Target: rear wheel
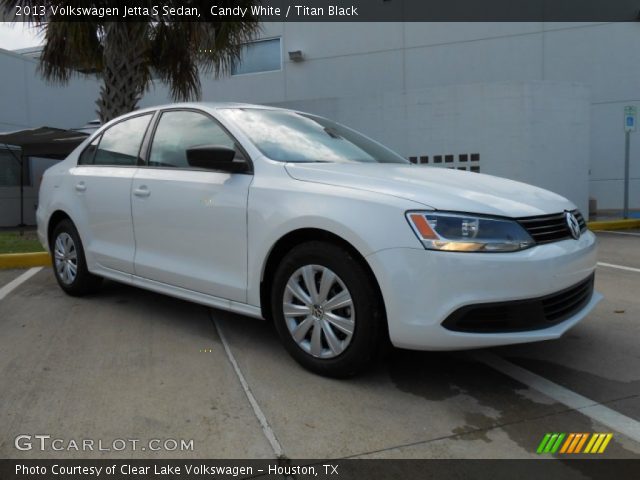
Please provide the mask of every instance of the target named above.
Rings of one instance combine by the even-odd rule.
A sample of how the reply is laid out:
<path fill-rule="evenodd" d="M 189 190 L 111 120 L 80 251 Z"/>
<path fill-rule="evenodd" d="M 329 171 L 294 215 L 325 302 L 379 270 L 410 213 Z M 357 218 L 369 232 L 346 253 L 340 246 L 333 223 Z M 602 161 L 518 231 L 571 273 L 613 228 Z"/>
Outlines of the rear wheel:
<path fill-rule="evenodd" d="M 87 270 L 86 261 L 82 244 L 76 228 L 70 220 L 63 220 L 55 226 L 52 236 L 52 249 L 54 274 L 59 285 L 68 295 L 80 296 L 97 291 L 103 279 L 92 274 Z"/>
<path fill-rule="evenodd" d="M 273 318 L 280 337 L 289 353 L 304 367 L 319 374 L 335 377 L 346 377 L 356 374 L 372 361 L 381 343 L 384 322 L 383 311 L 377 290 L 372 280 L 361 264 L 346 250 L 333 244 L 322 242 L 309 242 L 294 248 L 279 265 L 274 278 L 271 301 Z"/>

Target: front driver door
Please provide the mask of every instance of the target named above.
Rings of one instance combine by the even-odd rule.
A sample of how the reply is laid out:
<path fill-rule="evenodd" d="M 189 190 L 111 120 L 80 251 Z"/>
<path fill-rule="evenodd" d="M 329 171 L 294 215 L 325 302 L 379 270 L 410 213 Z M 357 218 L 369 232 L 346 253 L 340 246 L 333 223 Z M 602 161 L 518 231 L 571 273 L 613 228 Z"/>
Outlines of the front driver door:
<path fill-rule="evenodd" d="M 150 144 L 146 166 L 139 168 L 134 177 L 131 202 L 136 243 L 135 262 L 135 274 L 140 277 L 235 301 L 246 302 L 247 264 L 247 207 L 248 189 L 253 177 L 249 174 L 235 174 L 191 168 L 186 161 L 186 150 L 193 146 L 209 144 L 222 145 L 236 149 L 236 161 L 247 161 L 234 140 L 218 122 L 203 112 L 191 110 L 168 110 L 161 113 Z"/>

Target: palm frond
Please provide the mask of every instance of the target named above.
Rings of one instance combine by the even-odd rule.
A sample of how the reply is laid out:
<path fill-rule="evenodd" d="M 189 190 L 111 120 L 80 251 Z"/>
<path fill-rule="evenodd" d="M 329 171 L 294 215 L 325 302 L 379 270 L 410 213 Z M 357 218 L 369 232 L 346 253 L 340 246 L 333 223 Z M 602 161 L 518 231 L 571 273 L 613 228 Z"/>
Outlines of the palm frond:
<path fill-rule="evenodd" d="M 70 21 L 63 18 L 50 18 L 34 15 L 22 19 L 45 29 L 45 43 L 41 57 L 40 71 L 46 80 L 62 84 L 79 72 L 94 72 L 103 76 L 102 104 L 113 88 L 105 86 L 121 76 L 134 84 L 128 86 L 129 98 L 139 98 L 151 82 L 152 74 L 168 85 L 173 99 L 178 100 L 198 99 L 201 94 L 201 74 L 217 77 L 228 73 L 239 59 L 244 44 L 254 39 L 260 30 L 258 19 L 251 14 L 250 6 L 258 4 L 261 0 L 215 0 L 218 7 L 237 7 L 248 8 L 248 14 L 239 22 L 216 22 L 209 14 L 211 6 L 210 0 L 169 0 L 161 4 L 172 7 L 197 8 L 205 21 L 180 22 L 180 17 L 152 16 L 136 24 L 128 22 L 107 22 L 100 19 L 86 22 Z M 11 16 L 17 4 L 23 7 L 45 6 L 48 11 L 51 6 L 118 7 L 130 6 L 132 2 L 124 0 L 16 0 L 0 0 L 0 11 Z M 135 5 L 149 8 L 159 3 L 152 0 L 139 0 Z M 117 111 L 111 108 L 104 106 L 104 110 Z"/>
<path fill-rule="evenodd" d="M 39 69 L 44 78 L 55 83 L 66 83 L 72 75 L 81 72 L 100 72 L 102 67 L 102 55 L 103 47 L 100 40 L 101 28 L 98 24 L 87 22 L 59 21 L 52 21 L 47 24 L 45 31 L 45 42 L 41 56 Z"/>

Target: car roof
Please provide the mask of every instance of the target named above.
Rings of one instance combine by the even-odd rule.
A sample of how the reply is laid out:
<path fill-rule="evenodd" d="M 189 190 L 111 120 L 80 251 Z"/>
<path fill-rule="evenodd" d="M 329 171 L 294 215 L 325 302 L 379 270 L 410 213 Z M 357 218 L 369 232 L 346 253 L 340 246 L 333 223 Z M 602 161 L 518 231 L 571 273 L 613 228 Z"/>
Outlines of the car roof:
<path fill-rule="evenodd" d="M 265 105 L 250 104 L 246 103 L 228 102 L 191 102 L 194 104 L 216 109 L 225 108 L 245 108 L 268 109 L 277 109 L 282 110 L 282 108 Z"/>
<path fill-rule="evenodd" d="M 130 113 L 140 113 L 162 109 L 173 108 L 197 108 L 214 109 L 241 108 L 266 109 L 273 110 L 288 110 L 278 107 L 236 102 L 208 102 L 185 102 L 157 105 L 143 108 Z"/>
<path fill-rule="evenodd" d="M 151 106 L 139 109 L 122 115 L 101 126 L 96 127 L 96 131 L 101 130 L 103 126 L 106 127 L 127 118 L 164 109 L 197 108 L 207 110 L 215 110 L 233 108 L 246 108 L 268 110 L 276 110 L 294 112 L 298 112 L 294 110 L 271 106 L 234 102 L 181 102 L 179 103 L 174 103 Z"/>

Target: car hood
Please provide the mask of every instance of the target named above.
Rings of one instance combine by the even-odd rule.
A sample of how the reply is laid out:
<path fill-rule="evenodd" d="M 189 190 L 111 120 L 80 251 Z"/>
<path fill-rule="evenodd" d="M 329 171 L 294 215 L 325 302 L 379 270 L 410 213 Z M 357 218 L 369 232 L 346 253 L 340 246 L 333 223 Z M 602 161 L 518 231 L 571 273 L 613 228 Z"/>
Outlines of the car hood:
<path fill-rule="evenodd" d="M 577 208 L 571 202 L 561 196 L 546 190 L 526 184 L 493 176 L 457 170 L 404 164 L 326 163 L 287 163 L 285 167 L 290 176 L 298 180 L 351 188 L 385 194 L 413 201 L 434 209 L 514 217 L 524 217 L 556 213 Z"/>

